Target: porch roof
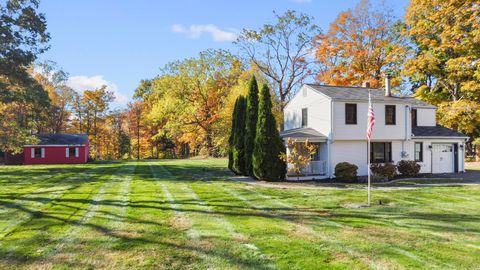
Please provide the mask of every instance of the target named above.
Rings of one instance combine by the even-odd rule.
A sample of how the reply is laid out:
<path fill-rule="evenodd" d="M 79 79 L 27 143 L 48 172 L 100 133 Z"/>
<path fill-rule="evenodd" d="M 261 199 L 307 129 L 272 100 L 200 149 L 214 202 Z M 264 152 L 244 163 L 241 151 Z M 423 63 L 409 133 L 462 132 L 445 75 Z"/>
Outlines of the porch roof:
<path fill-rule="evenodd" d="M 312 128 L 295 128 L 297 129 L 293 129 L 282 131 L 279 135 L 283 138 L 304 139 L 310 138 L 321 139 L 328 139 L 326 138 L 328 137 Z"/>

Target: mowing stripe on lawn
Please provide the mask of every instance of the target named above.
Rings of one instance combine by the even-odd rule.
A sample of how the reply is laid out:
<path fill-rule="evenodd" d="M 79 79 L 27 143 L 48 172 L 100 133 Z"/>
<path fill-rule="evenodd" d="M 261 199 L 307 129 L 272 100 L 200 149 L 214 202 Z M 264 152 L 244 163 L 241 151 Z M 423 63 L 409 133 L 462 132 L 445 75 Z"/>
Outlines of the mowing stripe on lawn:
<path fill-rule="evenodd" d="M 114 190 L 119 187 L 115 181 L 119 178 L 119 174 L 129 173 L 131 174 L 132 170 L 128 166 L 129 170 L 121 169 L 115 173 L 111 175 L 108 180 L 104 181 L 97 193 L 92 197 L 91 202 L 81 218 L 76 222 L 75 226 L 70 228 L 65 234 L 65 235 L 49 254 L 44 255 L 47 256 L 51 256 L 55 254 L 63 251 L 68 245 L 72 245 L 79 241 L 79 237 L 82 230 L 87 230 L 91 229 L 100 230 L 109 230 L 105 228 L 89 222 L 98 214 L 99 209 L 101 208 L 106 196 L 106 191 L 112 189 Z M 106 231 L 103 233 L 108 233 L 112 234 L 114 233 Z M 131 177 L 127 177 L 127 179 L 131 179 Z M 129 182 L 130 180 L 125 181 Z M 83 227 L 86 226 L 87 228 Z"/>
<path fill-rule="evenodd" d="M 336 248 L 336 249 L 346 253 L 355 258 L 363 262 L 373 268 L 378 269 L 376 262 L 369 258 L 365 258 L 357 249 L 347 246 L 338 241 L 331 238 L 325 234 L 317 231 L 314 227 L 304 224 L 299 224 L 296 219 L 288 215 L 284 215 L 280 213 L 273 213 L 277 211 L 267 211 L 261 209 L 264 208 L 271 208 L 270 205 L 257 203 L 261 200 L 254 200 L 257 204 L 253 204 L 250 200 L 237 193 L 233 190 L 227 187 L 223 186 L 223 187 L 229 194 L 253 208 L 261 210 L 266 212 L 266 214 L 273 216 L 279 216 L 287 222 L 295 226 L 300 225 L 308 228 L 310 233 L 316 238 L 321 240 Z M 283 202 L 277 200 L 267 195 L 261 196 L 259 195 L 265 195 L 251 190 L 245 190 L 250 192 L 255 195 L 265 199 L 265 196 L 267 196 L 269 200 L 263 200 L 273 203 L 273 205 L 281 206 L 286 208 L 295 209 L 295 207 Z M 326 221 L 323 219 L 319 219 L 323 222 Z M 333 227 L 338 227 L 335 223 Z M 277 210 L 281 211 L 282 209 Z"/>
<path fill-rule="evenodd" d="M 232 248 L 243 253 L 247 253 L 249 258 L 261 263 L 261 267 L 267 269 L 277 268 L 269 262 L 264 254 L 252 243 L 247 241 L 247 238 L 242 234 L 236 231 L 233 225 L 220 215 L 214 213 L 213 209 L 204 202 L 188 185 L 181 182 L 170 181 L 168 186 L 162 182 L 162 184 L 169 195 L 173 203 L 172 207 L 174 207 L 179 214 L 179 207 L 175 202 L 174 196 L 171 195 L 170 189 L 173 188 L 177 199 L 191 201 L 198 203 L 190 211 L 196 213 L 185 214 L 181 214 L 180 218 L 186 218 L 193 228 L 197 227 L 190 236 L 194 240 L 208 239 L 212 237 L 225 238 L 235 241 L 235 246 L 231 240 L 228 249 Z M 231 260 L 220 255 L 213 258 L 210 256 L 204 257 L 211 266 L 218 264 L 222 265 L 225 264 L 229 265 Z M 159 168 L 168 178 L 173 179 L 172 173 L 161 164 Z M 244 261 L 243 264 L 249 266 L 256 263 L 252 261 Z M 229 266 L 234 268 L 235 264 Z M 237 241 L 243 244 L 236 244 Z M 255 267 L 259 267 L 257 263 Z"/>
<path fill-rule="evenodd" d="M 3 238 L 3 243 L 4 249 L 0 249 L 0 253 L 3 254 L 3 259 L 0 259 L 0 269 L 3 264 L 11 265 L 14 263 L 13 259 L 18 260 L 16 263 L 22 263 L 26 256 L 30 261 L 34 261 L 42 257 L 43 254 L 48 253 L 55 241 L 55 236 L 61 234 L 76 222 L 75 218 L 84 211 L 83 203 L 96 193 L 103 182 L 98 182 L 103 179 L 105 171 L 115 169 L 115 167 L 105 167 L 98 171 L 95 170 L 98 174 L 89 173 L 90 177 L 86 178 L 81 177 L 76 180 L 81 182 L 75 188 L 68 191 L 54 201 L 50 203 L 40 211 L 36 211 L 32 217 L 17 226 L 13 232 L 9 233 L 7 237 Z M 93 178 L 95 176 L 99 177 Z"/>
<path fill-rule="evenodd" d="M 113 246 L 119 241 L 124 239 L 120 234 L 124 224 L 124 220 L 128 205 L 129 199 L 129 192 L 134 166 L 124 166 L 119 170 L 111 175 L 109 179 L 105 181 L 97 193 L 92 199 L 90 204 L 83 216 L 76 224 L 67 231 L 56 246 L 51 251 L 44 255 L 39 265 L 50 265 L 52 261 L 56 262 L 56 267 L 72 265 L 87 265 L 95 261 L 105 261 L 104 254 L 110 252 Z M 90 267 L 99 267 L 94 264 Z"/>
<path fill-rule="evenodd" d="M 11 211 L 7 211 L 3 213 L 8 214 L 10 222 L 7 221 L 5 228 L 1 229 L 0 234 L 0 240 L 5 237 L 14 232 L 16 228 L 31 220 L 37 213 L 43 212 L 49 208 L 54 205 L 55 202 L 70 190 L 72 189 L 73 185 L 66 185 L 63 189 L 57 190 L 51 193 L 46 193 L 47 195 L 40 200 L 34 200 L 36 199 L 35 195 L 28 196 L 24 196 L 16 199 L 12 201 L 5 201 L 2 205 L 7 207 L 10 206 Z M 83 172 L 75 175 L 74 178 L 80 180 L 85 180 L 91 178 L 96 172 L 85 173 Z M 21 215 L 13 219 L 11 216 L 17 213 Z M 18 201 L 28 201 L 22 204 L 18 203 Z M 24 211 L 17 210 L 21 208 Z M 60 178 L 63 176 L 57 176 Z M 58 188 L 57 186 L 52 188 Z"/>
<path fill-rule="evenodd" d="M 438 267 L 438 265 L 442 265 L 446 267 L 453 267 L 450 263 L 442 261 L 431 256 L 421 255 L 416 255 L 413 253 L 398 246 L 388 246 L 387 248 L 393 251 L 398 254 L 405 256 L 417 262 L 421 266 L 425 266 L 426 261 L 430 263 L 431 267 Z M 350 242 L 348 247 L 340 241 L 329 238 L 326 234 L 322 233 L 319 234 L 318 230 L 312 226 L 308 226 L 315 231 L 317 236 L 335 246 L 346 251 L 350 254 L 356 257 L 361 256 L 362 252 L 361 250 L 352 247 L 352 243 Z M 257 195 L 263 197 L 269 201 L 281 206 L 291 208 L 295 208 L 291 205 L 280 201 L 270 196 L 255 190 L 247 189 L 242 189 L 244 190 Z M 343 225 L 332 221 L 332 222 L 341 225 L 338 227 L 346 228 L 354 230 L 355 228 L 348 226 Z M 371 261 L 373 264 L 369 266 L 376 267 L 374 262 L 369 259 L 365 262 Z M 320 217 L 316 217 L 313 219 L 320 219 L 321 221 L 325 221 L 325 219 Z M 303 207 L 302 204 L 298 206 Z M 418 230 L 418 232 L 424 232 L 419 230 Z"/>

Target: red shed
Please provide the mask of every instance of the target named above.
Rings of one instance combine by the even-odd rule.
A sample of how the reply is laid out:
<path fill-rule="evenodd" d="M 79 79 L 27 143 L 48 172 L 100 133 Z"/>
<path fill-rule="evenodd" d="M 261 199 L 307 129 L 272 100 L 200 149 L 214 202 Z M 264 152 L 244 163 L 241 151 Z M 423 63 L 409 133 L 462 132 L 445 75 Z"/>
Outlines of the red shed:
<path fill-rule="evenodd" d="M 24 145 L 24 164 L 75 164 L 86 163 L 88 159 L 89 145 L 88 136 L 85 134 L 41 134 L 37 135 L 40 141 L 37 145 Z"/>

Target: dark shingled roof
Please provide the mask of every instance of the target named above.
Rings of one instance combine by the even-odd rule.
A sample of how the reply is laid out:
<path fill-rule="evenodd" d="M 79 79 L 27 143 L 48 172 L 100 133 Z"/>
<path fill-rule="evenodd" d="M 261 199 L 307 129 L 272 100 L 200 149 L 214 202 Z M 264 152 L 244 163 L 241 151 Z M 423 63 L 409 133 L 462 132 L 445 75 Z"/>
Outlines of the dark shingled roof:
<path fill-rule="evenodd" d="M 387 103 L 389 102 L 396 103 L 400 102 L 420 107 L 427 107 L 436 108 L 432 105 L 417 99 L 413 97 L 406 97 L 392 96 L 388 97 L 384 95 L 384 89 L 357 87 L 336 86 L 313 84 L 306 84 L 311 88 L 333 99 L 342 100 L 349 100 L 368 101 L 368 91 L 370 90 L 372 101 L 378 101 Z"/>
<path fill-rule="evenodd" d="M 86 134 L 40 134 L 36 136 L 38 137 L 40 141 L 37 145 L 81 145 L 85 144 L 88 140 L 88 135 Z"/>
<path fill-rule="evenodd" d="M 421 126 L 413 127 L 412 129 L 413 137 L 469 137 L 464 134 L 439 125 L 435 126 Z"/>
<path fill-rule="evenodd" d="M 297 129 L 293 129 L 282 131 L 279 135 L 283 138 L 311 138 L 313 137 L 325 139 L 328 137 L 311 128 L 295 128 Z"/>

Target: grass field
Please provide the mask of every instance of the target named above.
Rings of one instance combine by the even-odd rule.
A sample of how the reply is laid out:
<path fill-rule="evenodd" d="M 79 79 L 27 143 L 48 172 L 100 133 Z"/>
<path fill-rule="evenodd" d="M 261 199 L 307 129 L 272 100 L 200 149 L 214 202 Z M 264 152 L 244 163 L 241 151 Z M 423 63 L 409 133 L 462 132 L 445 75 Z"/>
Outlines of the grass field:
<path fill-rule="evenodd" d="M 373 194 L 374 201 L 382 200 L 384 204 L 368 208 L 354 209 L 343 206 L 364 202 L 367 193 L 362 188 L 338 189 L 288 189 L 259 187 L 226 180 L 225 160 L 179 160 L 174 161 L 113 162 L 71 166 L 30 166 L 0 167 L 0 269 L 323 269 L 479 269 L 480 262 L 480 185 L 458 187 L 433 187 L 414 189 L 376 189 Z"/>

